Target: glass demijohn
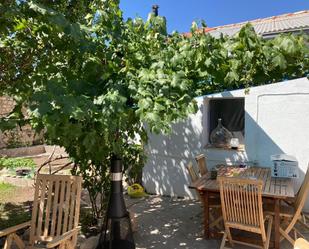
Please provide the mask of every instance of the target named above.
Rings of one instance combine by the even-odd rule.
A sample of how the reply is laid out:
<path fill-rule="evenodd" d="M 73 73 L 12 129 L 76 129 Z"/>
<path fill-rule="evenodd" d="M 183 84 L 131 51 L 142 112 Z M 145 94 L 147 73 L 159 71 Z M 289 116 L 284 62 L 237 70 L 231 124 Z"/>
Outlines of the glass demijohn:
<path fill-rule="evenodd" d="M 223 148 L 227 148 L 230 147 L 230 143 L 232 138 L 232 133 L 222 125 L 222 120 L 220 119 L 218 119 L 218 124 L 216 128 L 211 132 L 210 136 L 210 140 L 211 144 L 215 147 Z"/>

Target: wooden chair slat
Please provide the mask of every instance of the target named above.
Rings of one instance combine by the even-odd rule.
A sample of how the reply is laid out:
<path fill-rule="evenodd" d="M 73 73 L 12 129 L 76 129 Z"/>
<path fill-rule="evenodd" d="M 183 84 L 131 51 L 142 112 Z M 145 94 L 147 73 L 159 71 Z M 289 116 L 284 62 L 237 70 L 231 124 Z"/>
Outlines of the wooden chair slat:
<path fill-rule="evenodd" d="M 68 231 L 68 223 L 70 203 L 71 191 L 71 181 L 67 181 L 66 188 L 66 194 L 64 206 L 64 218 L 62 230 L 62 233 L 64 233 Z"/>
<path fill-rule="evenodd" d="M 79 217 L 80 213 L 80 198 L 77 198 L 76 201 L 75 209 L 74 222 L 74 226 L 78 226 Z M 79 196 L 81 195 L 81 184 L 78 184 L 77 187 L 77 191 L 76 195 Z M 79 180 L 81 183 L 81 178 Z"/>
<path fill-rule="evenodd" d="M 249 208 L 249 199 L 248 192 L 246 191 L 244 191 L 245 199 L 244 197 L 245 201 L 245 203 L 244 201 L 246 207 L 245 214 L 246 212 L 245 216 L 246 214 L 245 220 L 245 224 L 249 224 L 250 211 Z"/>
<path fill-rule="evenodd" d="M 239 190 L 235 188 L 237 187 L 235 185 L 233 188 L 233 191 L 236 202 L 235 204 L 236 204 L 234 208 L 238 211 L 236 212 L 237 216 L 237 219 L 239 223 L 242 223 L 241 208 L 240 204 L 241 202 L 239 194 Z"/>
<path fill-rule="evenodd" d="M 230 213 L 233 211 L 230 209 L 228 210 L 224 210 L 223 214 L 227 217 L 224 219 L 230 219 Z M 222 193 L 220 193 L 220 195 L 224 195 L 224 197 L 221 197 L 221 200 L 228 202 L 229 202 L 228 196 L 226 192 Z M 222 205 L 222 204 L 221 202 L 222 207 L 222 210 L 225 206 Z"/>
<path fill-rule="evenodd" d="M 260 203 L 258 202 L 263 200 L 259 200 L 259 197 L 258 192 L 262 193 L 261 192 L 261 191 L 256 189 L 256 188 L 252 191 L 254 191 L 254 196 L 253 194 L 254 201 L 254 205 L 253 209 L 254 207 L 255 221 L 255 225 L 261 227 L 260 221 L 260 217 L 261 218 L 259 213 L 260 213 L 259 211 L 261 210 L 259 206 L 261 205 L 259 205 Z M 258 187 L 259 189 L 259 186 Z"/>
<path fill-rule="evenodd" d="M 227 219 L 232 219 L 232 217 L 235 217 L 234 210 L 234 209 L 231 204 L 230 197 L 232 196 L 227 192 L 229 192 L 229 188 L 226 189 L 228 190 L 224 193 L 223 194 L 225 198 L 221 198 L 221 201 L 223 200 L 228 203 L 226 204 L 229 205 L 231 208 L 227 210 L 225 210 L 226 218 Z M 222 207 L 223 207 L 222 203 L 221 202 Z"/>
<path fill-rule="evenodd" d="M 239 201 L 240 211 L 241 222 L 245 224 L 246 223 L 245 218 L 246 218 L 245 214 L 244 210 L 245 212 L 246 207 L 245 202 Z M 240 189 L 238 193 L 239 197 L 239 200 L 242 200 L 244 197 L 242 189 Z"/>
<path fill-rule="evenodd" d="M 189 173 L 192 183 L 193 182 L 197 181 L 199 177 L 198 176 L 195 170 L 194 169 L 194 168 L 191 162 L 190 162 L 187 167 L 187 169 Z"/>
<path fill-rule="evenodd" d="M 76 198 L 75 212 L 74 219 L 74 227 L 78 227 L 80 212 L 80 205 L 81 197 L 80 199 L 82 187 L 82 179 L 80 176 L 77 180 L 78 185 L 77 186 L 77 192 L 76 196 L 80 197 L 78 198 Z M 77 241 L 77 235 L 75 235 L 72 239 L 72 244 L 76 245 Z"/>
<path fill-rule="evenodd" d="M 52 237 L 53 236 L 55 235 L 57 218 L 58 204 L 59 195 L 60 185 L 60 181 L 56 179 L 55 180 L 55 189 L 53 201 L 53 206 L 51 224 L 51 229 L 50 233 Z"/>
<path fill-rule="evenodd" d="M 42 231 L 43 216 L 44 212 L 45 201 L 46 185 L 47 181 L 44 177 L 42 180 L 42 186 L 40 191 L 39 200 L 39 207 L 38 214 L 37 227 L 35 237 L 40 236 Z"/>
<path fill-rule="evenodd" d="M 58 218 L 56 232 L 56 236 L 59 236 L 61 233 L 62 228 L 61 223 L 62 225 L 63 212 L 64 200 L 66 188 L 66 181 L 67 180 L 63 179 L 61 181 L 61 186 L 60 197 L 58 205 Z"/>
<path fill-rule="evenodd" d="M 230 219 L 235 221 L 236 223 L 237 221 L 237 210 L 235 210 L 235 205 L 234 207 L 233 202 L 235 199 L 234 195 L 233 197 L 234 191 L 232 186 L 228 186 L 228 194 L 229 202 L 231 206 L 230 206 L 232 210 L 232 216 L 230 216 Z"/>
<path fill-rule="evenodd" d="M 52 196 L 53 185 L 53 181 L 49 181 L 48 184 L 47 204 L 46 205 L 45 219 L 44 232 L 44 236 L 47 236 L 49 231 L 50 221 L 51 206 Z"/>
<path fill-rule="evenodd" d="M 31 229 L 30 232 L 30 241 L 29 239 L 30 245 L 33 245 L 34 243 L 35 232 L 37 221 L 36 223 L 37 218 L 38 212 L 37 213 L 39 203 L 38 202 L 40 189 L 41 181 L 38 177 L 36 181 L 36 186 L 35 190 L 33 206 L 32 211 Z"/>
<path fill-rule="evenodd" d="M 254 195 L 249 191 L 252 191 L 249 187 L 248 185 L 248 196 L 249 194 L 250 201 L 247 205 L 249 210 L 249 221 L 248 225 L 255 225 L 255 220 L 254 205 L 255 205 L 254 200 Z"/>
<path fill-rule="evenodd" d="M 201 175 L 202 176 L 206 174 L 207 174 L 208 170 L 207 168 L 206 159 L 204 155 L 205 154 L 201 154 L 197 156 L 196 155 L 195 159 L 197 163 L 199 170 L 199 172 Z"/>
<path fill-rule="evenodd" d="M 76 183 L 74 183 L 72 184 L 71 197 L 71 201 L 69 215 L 69 225 L 68 230 L 74 229 L 73 228 L 74 211 L 74 209 L 76 201 L 76 192 L 77 190 L 76 185 L 77 187 Z"/>
<path fill-rule="evenodd" d="M 253 198 L 249 191 L 248 190 L 247 196 L 248 194 L 248 201 L 247 205 L 248 209 L 248 221 L 247 225 L 249 225 L 253 223 L 253 209 L 252 211 Z"/>
<path fill-rule="evenodd" d="M 246 205 L 248 208 L 248 224 L 246 225 L 249 225 L 253 223 L 253 213 L 251 211 L 252 207 L 251 209 L 252 203 L 252 196 L 249 191 L 247 191 L 248 199 L 248 203 Z"/>
<path fill-rule="evenodd" d="M 257 212 L 259 213 L 259 225 L 261 230 L 261 234 L 263 242 L 263 244 L 266 242 L 267 238 L 267 236 L 264 223 L 263 207 L 262 200 L 262 195 L 259 195 L 257 196 L 258 200 L 258 208 Z M 258 191 L 261 192 L 262 190 L 262 186 L 259 186 L 260 190 Z M 269 236 L 268 238 L 270 238 L 270 233 Z"/>

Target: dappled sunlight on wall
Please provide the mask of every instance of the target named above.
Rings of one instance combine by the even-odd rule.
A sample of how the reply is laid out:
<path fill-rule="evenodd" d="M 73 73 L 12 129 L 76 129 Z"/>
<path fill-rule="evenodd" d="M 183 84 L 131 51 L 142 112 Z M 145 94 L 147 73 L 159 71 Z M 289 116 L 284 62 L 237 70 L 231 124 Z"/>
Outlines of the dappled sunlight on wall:
<path fill-rule="evenodd" d="M 150 155 L 147 164 L 146 169 L 144 169 L 143 180 L 147 191 L 154 194 L 168 195 L 175 196 L 183 196 L 183 192 L 184 193 L 191 198 L 196 198 L 195 193 L 188 189 L 188 186 L 190 183 L 189 175 L 186 173 L 185 166 L 188 162 L 188 160 L 181 158 L 172 159 L 172 158 L 156 155 Z"/>
<path fill-rule="evenodd" d="M 187 120 L 177 123 L 172 126 L 172 133 L 168 135 L 160 135 L 150 134 L 149 139 L 149 143 L 146 149 L 148 156 L 148 160 L 143 172 L 143 182 L 148 192 L 160 194 L 164 195 L 181 196 L 185 195 L 191 198 L 197 198 L 194 192 L 188 189 L 188 185 L 190 184 L 190 180 L 186 170 L 186 166 L 189 162 L 194 160 L 194 158 L 201 150 L 203 145 L 201 140 L 202 128 L 202 122 L 196 122 L 196 116 L 201 120 L 202 113 L 201 104 L 200 107 L 198 113 L 190 116 Z"/>

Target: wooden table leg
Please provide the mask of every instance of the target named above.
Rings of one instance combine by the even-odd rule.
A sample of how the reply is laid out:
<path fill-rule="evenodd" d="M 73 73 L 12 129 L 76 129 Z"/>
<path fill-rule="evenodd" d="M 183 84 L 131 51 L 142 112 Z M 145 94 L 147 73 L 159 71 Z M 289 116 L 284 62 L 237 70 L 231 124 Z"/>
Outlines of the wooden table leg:
<path fill-rule="evenodd" d="M 203 204 L 204 208 L 204 235 L 206 239 L 208 239 L 210 238 L 209 223 L 209 194 L 206 190 L 203 194 L 203 198 L 204 202 Z"/>
<path fill-rule="evenodd" d="M 279 231 L 280 225 L 280 199 L 275 199 L 274 214 L 275 212 L 274 223 L 274 237 L 275 241 L 274 246 L 275 249 L 279 249 L 280 247 L 280 229 Z"/>

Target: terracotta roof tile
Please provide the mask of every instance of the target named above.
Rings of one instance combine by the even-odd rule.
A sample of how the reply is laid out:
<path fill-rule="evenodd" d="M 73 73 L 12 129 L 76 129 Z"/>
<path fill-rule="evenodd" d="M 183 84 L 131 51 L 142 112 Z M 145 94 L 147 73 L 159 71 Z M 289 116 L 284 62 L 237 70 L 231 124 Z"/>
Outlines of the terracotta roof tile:
<path fill-rule="evenodd" d="M 242 26 L 249 22 L 253 25 L 254 28 L 257 33 L 264 36 L 276 33 L 291 31 L 309 30 L 309 10 L 306 10 L 293 13 L 289 13 L 281 15 L 257 19 L 249 21 L 239 23 L 220 26 L 215 27 L 211 28 L 205 28 L 204 31 L 214 36 L 215 37 L 219 37 L 221 33 L 225 35 L 233 36 L 235 34 L 240 30 Z M 190 36 L 190 33 L 185 33 L 185 36 Z"/>

